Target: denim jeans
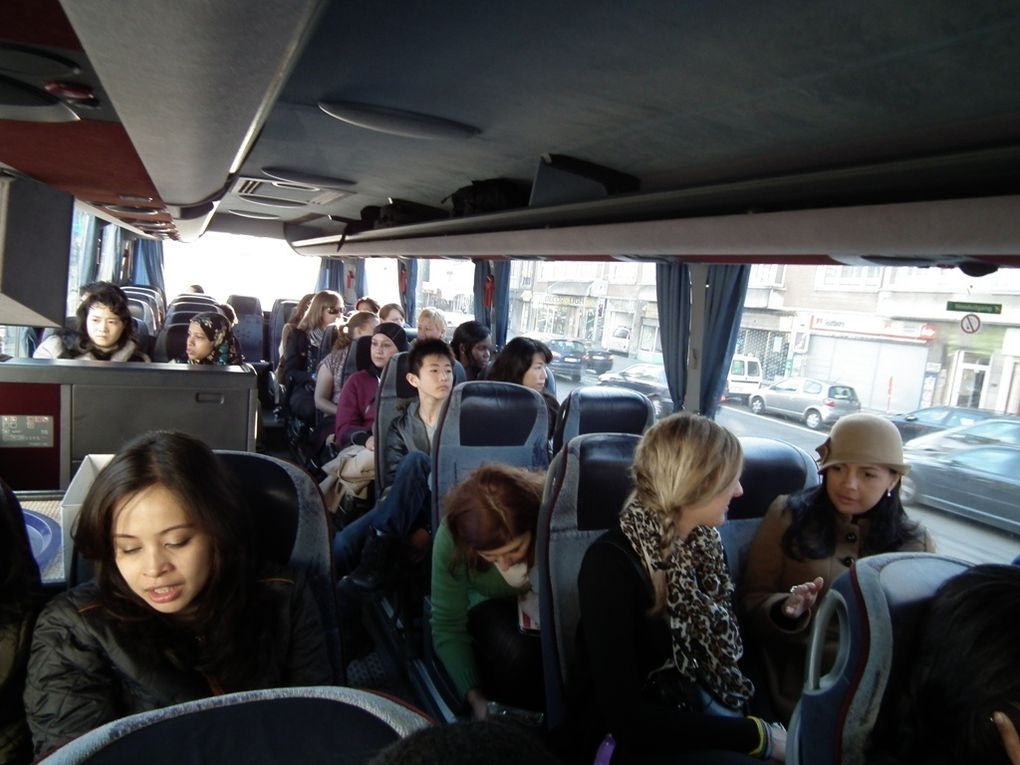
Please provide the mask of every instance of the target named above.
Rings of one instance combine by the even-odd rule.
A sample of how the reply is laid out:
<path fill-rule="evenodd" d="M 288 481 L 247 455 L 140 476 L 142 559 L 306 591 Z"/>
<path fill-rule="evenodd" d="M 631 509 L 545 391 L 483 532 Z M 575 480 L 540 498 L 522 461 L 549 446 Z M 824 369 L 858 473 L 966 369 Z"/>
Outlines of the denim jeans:
<path fill-rule="evenodd" d="M 431 495 L 429 484 L 431 461 L 429 454 L 419 451 L 412 451 L 405 456 L 399 465 L 390 489 L 374 509 L 343 528 L 335 537 L 333 548 L 335 571 L 339 579 L 354 570 L 359 563 L 362 550 L 370 533 L 377 531 L 388 536 L 406 538 L 417 528 L 428 526 L 430 517 Z"/>

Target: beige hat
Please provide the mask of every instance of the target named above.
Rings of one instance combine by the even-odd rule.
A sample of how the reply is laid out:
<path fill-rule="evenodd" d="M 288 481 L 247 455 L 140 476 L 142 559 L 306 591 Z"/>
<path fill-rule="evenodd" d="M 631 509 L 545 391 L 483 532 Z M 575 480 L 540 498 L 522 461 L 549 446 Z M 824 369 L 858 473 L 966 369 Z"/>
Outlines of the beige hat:
<path fill-rule="evenodd" d="M 902 475 L 906 475 L 910 470 L 910 466 L 904 463 L 901 435 L 893 423 L 884 417 L 860 413 L 841 417 L 833 427 L 827 440 L 815 450 L 820 454 L 819 471 L 823 470 L 834 464 L 868 464 L 884 466 Z"/>

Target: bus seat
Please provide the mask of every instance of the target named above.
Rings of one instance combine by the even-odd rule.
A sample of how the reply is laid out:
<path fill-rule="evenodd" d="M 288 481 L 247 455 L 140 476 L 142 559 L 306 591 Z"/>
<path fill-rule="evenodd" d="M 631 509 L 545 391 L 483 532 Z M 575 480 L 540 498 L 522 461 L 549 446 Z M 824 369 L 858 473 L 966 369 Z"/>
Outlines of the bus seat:
<path fill-rule="evenodd" d="M 133 315 L 132 319 L 134 326 L 134 332 L 138 345 L 143 352 L 151 356 L 154 339 L 154 334 L 150 329 L 148 324 Z"/>
<path fill-rule="evenodd" d="M 155 334 L 157 327 L 157 320 L 151 304 L 143 299 L 129 296 L 128 299 L 128 306 L 132 316 L 145 323 L 151 334 Z"/>
<path fill-rule="evenodd" d="M 275 370 L 280 360 L 280 345 L 282 337 L 283 328 L 289 319 L 290 315 L 298 304 L 298 300 L 282 299 L 277 299 L 274 303 L 270 313 L 269 322 L 269 360 Z"/>
<path fill-rule="evenodd" d="M 876 727 L 882 712 L 889 709 L 906 680 L 910 657 L 914 656 L 927 605 L 941 584 L 969 568 L 967 563 L 939 555 L 920 553 L 890 553 L 863 558 L 836 580 L 818 608 L 812 630 L 804 692 L 792 716 L 787 745 L 787 763 L 794 765 L 863 765 L 869 761 L 872 745 L 882 746 L 881 736 L 875 741 Z M 823 647 L 833 619 L 838 627 L 838 648 L 832 670 L 821 676 Z"/>
<path fill-rule="evenodd" d="M 431 483 L 432 493 L 432 528 L 437 528 L 442 516 L 442 501 L 448 491 L 477 467 L 490 463 L 499 463 L 528 468 L 545 470 L 548 465 L 548 413 L 540 394 L 522 385 L 488 381 L 469 381 L 456 386 L 444 406 L 433 442 Z"/>
<path fill-rule="evenodd" d="M 397 404 L 402 400 L 417 399 L 417 390 L 407 381 L 406 377 L 409 367 L 409 352 L 399 352 L 392 357 L 384 369 L 380 379 L 380 384 L 376 400 L 376 415 L 373 428 L 375 439 L 375 497 L 380 498 L 387 487 L 384 474 L 386 438 L 391 424 L 399 415 Z"/>
<path fill-rule="evenodd" d="M 546 690 L 546 715 L 548 728 L 555 731 L 566 720 L 567 676 L 574 658 L 575 638 L 579 617 L 577 577 L 584 554 L 591 543 L 613 524 L 633 486 L 630 471 L 640 435 L 619 433 L 583 434 L 571 440 L 552 460 L 537 524 L 536 557 L 542 628 L 540 634 Z"/>
<path fill-rule="evenodd" d="M 332 564 L 332 538 L 321 494 L 315 481 L 297 466 L 281 459 L 257 453 L 216 449 L 216 453 L 234 477 L 244 503 L 252 513 L 257 560 L 281 565 L 303 575 L 307 586 L 319 608 L 334 679 L 338 685 L 346 682 L 345 665 L 342 659 L 339 624 L 335 598 Z M 94 575 L 91 563 L 75 552 L 69 587 L 90 580 Z"/>
<path fill-rule="evenodd" d="M 237 321 L 233 329 L 234 334 L 245 360 L 249 362 L 259 362 L 267 359 L 265 323 L 260 301 L 257 297 L 229 295 L 226 302 L 234 309 Z"/>
<path fill-rule="evenodd" d="M 730 502 L 727 522 L 719 528 L 724 546 L 731 576 L 735 585 L 739 587 L 749 550 L 762 518 L 776 497 L 816 486 L 820 483 L 816 462 L 806 451 L 790 443 L 768 438 L 745 436 L 739 438 L 744 454 L 744 462 L 740 480 L 744 493 Z"/>
<path fill-rule="evenodd" d="M 219 302 L 214 296 L 203 293 L 192 293 L 182 293 L 176 296 L 171 300 L 169 305 L 184 303 L 200 303 L 204 305 L 213 304 L 218 304 Z"/>
<path fill-rule="evenodd" d="M 433 723 L 425 714 L 406 704 L 366 690 L 332 687 L 256 690 L 204 698 L 130 716 L 106 724 L 78 738 L 39 761 L 51 765 L 143 761 L 150 765 L 178 765 L 203 762 L 245 762 L 254 765 L 321 761 L 327 752 L 329 761 L 341 765 L 361 765 L 391 743 Z"/>
<path fill-rule="evenodd" d="M 239 320 L 243 314 L 257 315 L 261 320 L 263 313 L 259 297 L 238 295 L 231 294 L 227 298 L 225 302 L 233 308 Z"/>
<path fill-rule="evenodd" d="M 654 411 L 648 398 L 637 391 L 611 386 L 586 386 L 572 391 L 561 405 L 553 438 L 553 454 L 558 453 L 564 445 L 576 436 L 588 433 L 608 433 L 612 432 L 641 434 L 654 422 Z"/>
<path fill-rule="evenodd" d="M 152 352 L 152 360 L 158 362 L 166 362 L 184 358 L 186 354 L 187 335 L 189 328 L 190 320 L 178 321 L 169 316 L 167 322 L 161 329 L 155 339 Z"/>
<path fill-rule="evenodd" d="M 148 304 L 153 311 L 157 330 L 162 323 L 166 312 L 166 305 L 161 293 L 154 288 L 148 286 L 132 285 L 122 285 L 121 288 L 128 297 L 140 300 Z"/>
<path fill-rule="evenodd" d="M 371 363 L 371 335 L 366 335 L 356 340 L 352 346 L 352 352 L 348 352 L 342 371 L 341 380 L 341 390 L 349 378 L 357 371 L 368 368 Z"/>

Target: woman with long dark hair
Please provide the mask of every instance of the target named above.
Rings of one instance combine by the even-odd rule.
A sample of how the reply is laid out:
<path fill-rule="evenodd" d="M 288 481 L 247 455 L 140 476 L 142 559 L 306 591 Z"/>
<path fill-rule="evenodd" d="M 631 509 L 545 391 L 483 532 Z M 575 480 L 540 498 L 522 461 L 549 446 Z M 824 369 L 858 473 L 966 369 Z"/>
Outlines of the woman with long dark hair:
<path fill-rule="evenodd" d="M 117 286 L 108 282 L 98 282 L 87 286 L 76 313 L 77 327 L 73 332 L 64 331 L 50 336 L 35 351 L 33 358 L 65 358 L 85 360 L 116 361 L 150 361 L 149 357 L 141 350 L 136 340 L 133 320 L 125 293 Z"/>
<path fill-rule="evenodd" d="M 794 495 L 778 497 L 769 509 L 751 547 L 743 584 L 742 604 L 750 619 L 750 628 L 761 645 L 771 697 L 780 715 L 788 720 L 803 687 L 804 660 L 814 608 L 833 580 L 861 557 L 895 551 L 934 551 L 934 544 L 927 532 L 907 517 L 899 497 L 900 480 L 910 469 L 903 459 L 902 440 L 895 426 L 888 419 L 870 414 L 856 414 L 840 418 L 819 450 L 822 485 Z"/>
<path fill-rule="evenodd" d="M 472 320 L 461 324 L 455 329 L 451 343 L 455 358 L 464 368 L 467 380 L 475 380 L 479 378 L 486 368 L 490 360 L 492 349 L 491 331 L 480 322 Z"/>
<path fill-rule="evenodd" d="M 512 382 L 533 389 L 542 396 L 548 412 L 548 436 L 552 438 L 559 410 L 559 402 L 546 388 L 546 382 L 549 374 L 548 365 L 552 360 L 552 352 L 543 342 L 526 337 L 517 337 L 508 342 L 496 357 L 486 379 L 496 381 Z"/>
<path fill-rule="evenodd" d="M 55 598 L 46 606 L 35 627 L 24 703 L 37 754 L 41 754 L 100 725 L 123 716 L 225 692 L 264 688 L 330 684 L 332 679 L 319 611 L 299 580 L 283 569 L 261 568 L 255 559 L 250 512 L 238 502 L 239 490 L 217 456 L 203 442 L 182 433 L 155 432 L 132 441 L 100 472 L 85 498 L 74 535 L 77 551 L 96 565 L 96 579 Z"/>

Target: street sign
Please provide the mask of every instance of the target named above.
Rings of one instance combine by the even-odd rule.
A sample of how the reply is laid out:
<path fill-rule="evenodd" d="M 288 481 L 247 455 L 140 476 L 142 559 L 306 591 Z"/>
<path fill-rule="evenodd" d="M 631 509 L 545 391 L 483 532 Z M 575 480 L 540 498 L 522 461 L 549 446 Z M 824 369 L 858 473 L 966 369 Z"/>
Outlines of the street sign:
<path fill-rule="evenodd" d="M 969 334 L 977 333 L 981 326 L 981 319 L 975 314 L 971 313 L 964 316 L 961 320 L 960 325 L 963 332 Z"/>
<path fill-rule="evenodd" d="M 998 304 L 955 301 L 947 301 L 946 311 L 957 311 L 971 313 L 979 313 L 1000 315 L 1002 311 L 1002 305 Z"/>

